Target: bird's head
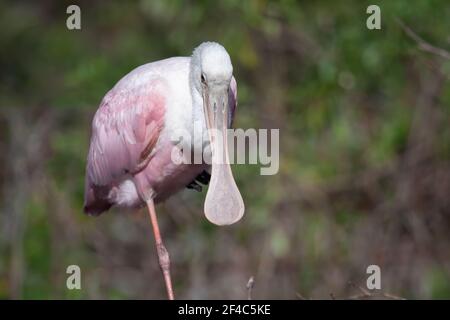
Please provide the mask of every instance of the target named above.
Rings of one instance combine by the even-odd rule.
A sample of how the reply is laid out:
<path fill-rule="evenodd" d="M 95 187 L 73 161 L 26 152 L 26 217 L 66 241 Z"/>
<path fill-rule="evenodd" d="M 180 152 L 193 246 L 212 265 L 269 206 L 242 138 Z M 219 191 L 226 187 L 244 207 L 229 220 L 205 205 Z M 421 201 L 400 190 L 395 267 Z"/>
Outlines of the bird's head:
<path fill-rule="evenodd" d="M 204 42 L 195 49 L 192 56 L 191 65 L 191 81 L 196 91 L 202 96 L 204 100 L 205 96 L 212 95 L 216 98 L 222 98 L 222 95 L 225 99 L 229 96 L 224 94 L 228 92 L 233 72 L 230 56 L 223 46 L 215 42 Z M 213 101 L 217 104 L 226 101 L 223 100 L 219 101 Z"/>
<path fill-rule="evenodd" d="M 228 100 L 231 80 L 233 71 L 230 56 L 222 45 L 212 42 L 204 42 L 193 51 L 191 63 L 191 80 L 195 89 L 201 96 L 203 100 L 203 111 L 210 141 L 212 156 L 212 168 L 210 184 L 205 202 L 205 216 L 212 222 L 219 225 L 231 224 L 240 220 L 244 212 L 244 203 L 234 180 L 229 163 L 227 136 L 230 113 Z"/>

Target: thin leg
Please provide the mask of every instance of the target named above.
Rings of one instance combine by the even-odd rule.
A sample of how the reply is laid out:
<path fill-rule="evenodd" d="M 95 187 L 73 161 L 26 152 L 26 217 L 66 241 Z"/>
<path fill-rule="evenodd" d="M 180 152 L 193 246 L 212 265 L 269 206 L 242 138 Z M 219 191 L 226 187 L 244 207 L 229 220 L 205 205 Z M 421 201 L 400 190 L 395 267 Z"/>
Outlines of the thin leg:
<path fill-rule="evenodd" d="M 170 273 L 170 261 L 168 252 L 165 247 L 162 241 L 159 228 L 157 219 L 153 200 L 148 200 L 147 205 L 149 212 L 155 238 L 157 252 L 161 269 L 163 273 L 164 278 L 168 296 L 169 300 L 174 300 L 174 297 Z"/>

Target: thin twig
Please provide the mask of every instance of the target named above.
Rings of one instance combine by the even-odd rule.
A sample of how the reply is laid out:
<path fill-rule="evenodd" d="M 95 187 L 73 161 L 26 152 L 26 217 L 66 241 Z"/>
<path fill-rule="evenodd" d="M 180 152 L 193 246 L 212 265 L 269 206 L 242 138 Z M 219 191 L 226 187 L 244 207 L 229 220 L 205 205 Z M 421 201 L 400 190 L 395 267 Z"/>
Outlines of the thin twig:
<path fill-rule="evenodd" d="M 247 298 L 248 300 L 252 300 L 252 290 L 254 286 L 254 276 L 251 276 L 248 281 L 246 286 L 247 290 Z"/>
<path fill-rule="evenodd" d="M 358 286 L 351 282 L 349 282 L 349 285 L 354 288 L 358 289 L 361 293 L 350 297 L 350 299 L 358 299 L 375 298 L 373 299 L 380 298 L 384 298 L 392 300 L 406 300 L 405 298 L 389 293 L 382 293 L 384 292 L 376 293 L 372 293 L 360 286 Z"/>
<path fill-rule="evenodd" d="M 302 300 L 306 300 L 306 299 L 303 295 L 298 292 L 296 292 L 296 295 L 298 299 Z"/>
<path fill-rule="evenodd" d="M 396 18 L 397 23 L 398 23 L 408 36 L 416 42 L 417 42 L 419 48 L 423 51 L 431 53 L 446 59 L 450 60 L 450 52 L 442 48 L 437 47 L 433 45 L 426 41 L 417 34 L 401 20 L 398 18 Z"/>

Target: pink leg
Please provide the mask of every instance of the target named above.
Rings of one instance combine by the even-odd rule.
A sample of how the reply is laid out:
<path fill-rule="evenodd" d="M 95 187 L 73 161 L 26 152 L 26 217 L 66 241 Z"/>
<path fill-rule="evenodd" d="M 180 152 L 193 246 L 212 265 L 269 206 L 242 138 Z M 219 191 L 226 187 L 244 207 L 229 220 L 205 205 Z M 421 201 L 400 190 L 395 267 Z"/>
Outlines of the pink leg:
<path fill-rule="evenodd" d="M 161 269 L 163 273 L 164 278 L 168 296 L 169 300 L 174 300 L 174 296 L 172 286 L 170 271 L 170 261 L 168 252 L 165 247 L 162 241 L 156 215 L 155 208 L 153 200 L 149 200 L 146 202 L 148 208 L 155 238 L 157 252 Z"/>

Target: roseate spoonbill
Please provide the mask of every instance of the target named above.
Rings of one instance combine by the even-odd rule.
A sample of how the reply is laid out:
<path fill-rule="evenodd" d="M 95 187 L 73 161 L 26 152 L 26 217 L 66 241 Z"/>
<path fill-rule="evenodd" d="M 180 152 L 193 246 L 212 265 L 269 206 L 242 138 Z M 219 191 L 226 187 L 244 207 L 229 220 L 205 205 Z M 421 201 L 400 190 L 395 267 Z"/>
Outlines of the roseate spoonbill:
<path fill-rule="evenodd" d="M 185 187 L 196 189 L 202 188 L 197 182 L 206 183 L 211 179 L 204 206 L 205 214 L 208 220 L 218 225 L 227 225 L 238 221 L 244 215 L 244 203 L 232 175 L 231 169 L 228 163 L 217 163 L 213 160 L 211 167 L 204 161 L 199 164 L 176 163 L 172 159 L 172 149 L 179 147 L 171 140 L 171 135 L 180 129 L 194 136 L 201 137 L 203 133 L 194 131 L 208 132 L 207 138 L 211 145 L 212 160 L 219 152 L 228 160 L 226 131 L 231 125 L 237 102 L 237 84 L 232 74 L 233 70 L 230 58 L 224 47 L 215 42 L 205 42 L 195 49 L 191 57 L 175 57 L 146 64 L 135 69 L 120 80 L 104 97 L 94 117 L 86 170 L 84 212 L 93 215 L 98 215 L 113 206 L 135 208 L 147 205 L 155 238 L 159 263 L 162 270 L 169 299 L 174 299 L 171 281 L 169 256 L 161 238 L 154 204 L 163 200 Z M 199 149 L 199 144 L 192 143 L 193 152 L 203 152 Z M 211 132 L 219 132 L 223 135 L 215 135 Z M 211 176 L 207 172 L 211 168 Z"/>

